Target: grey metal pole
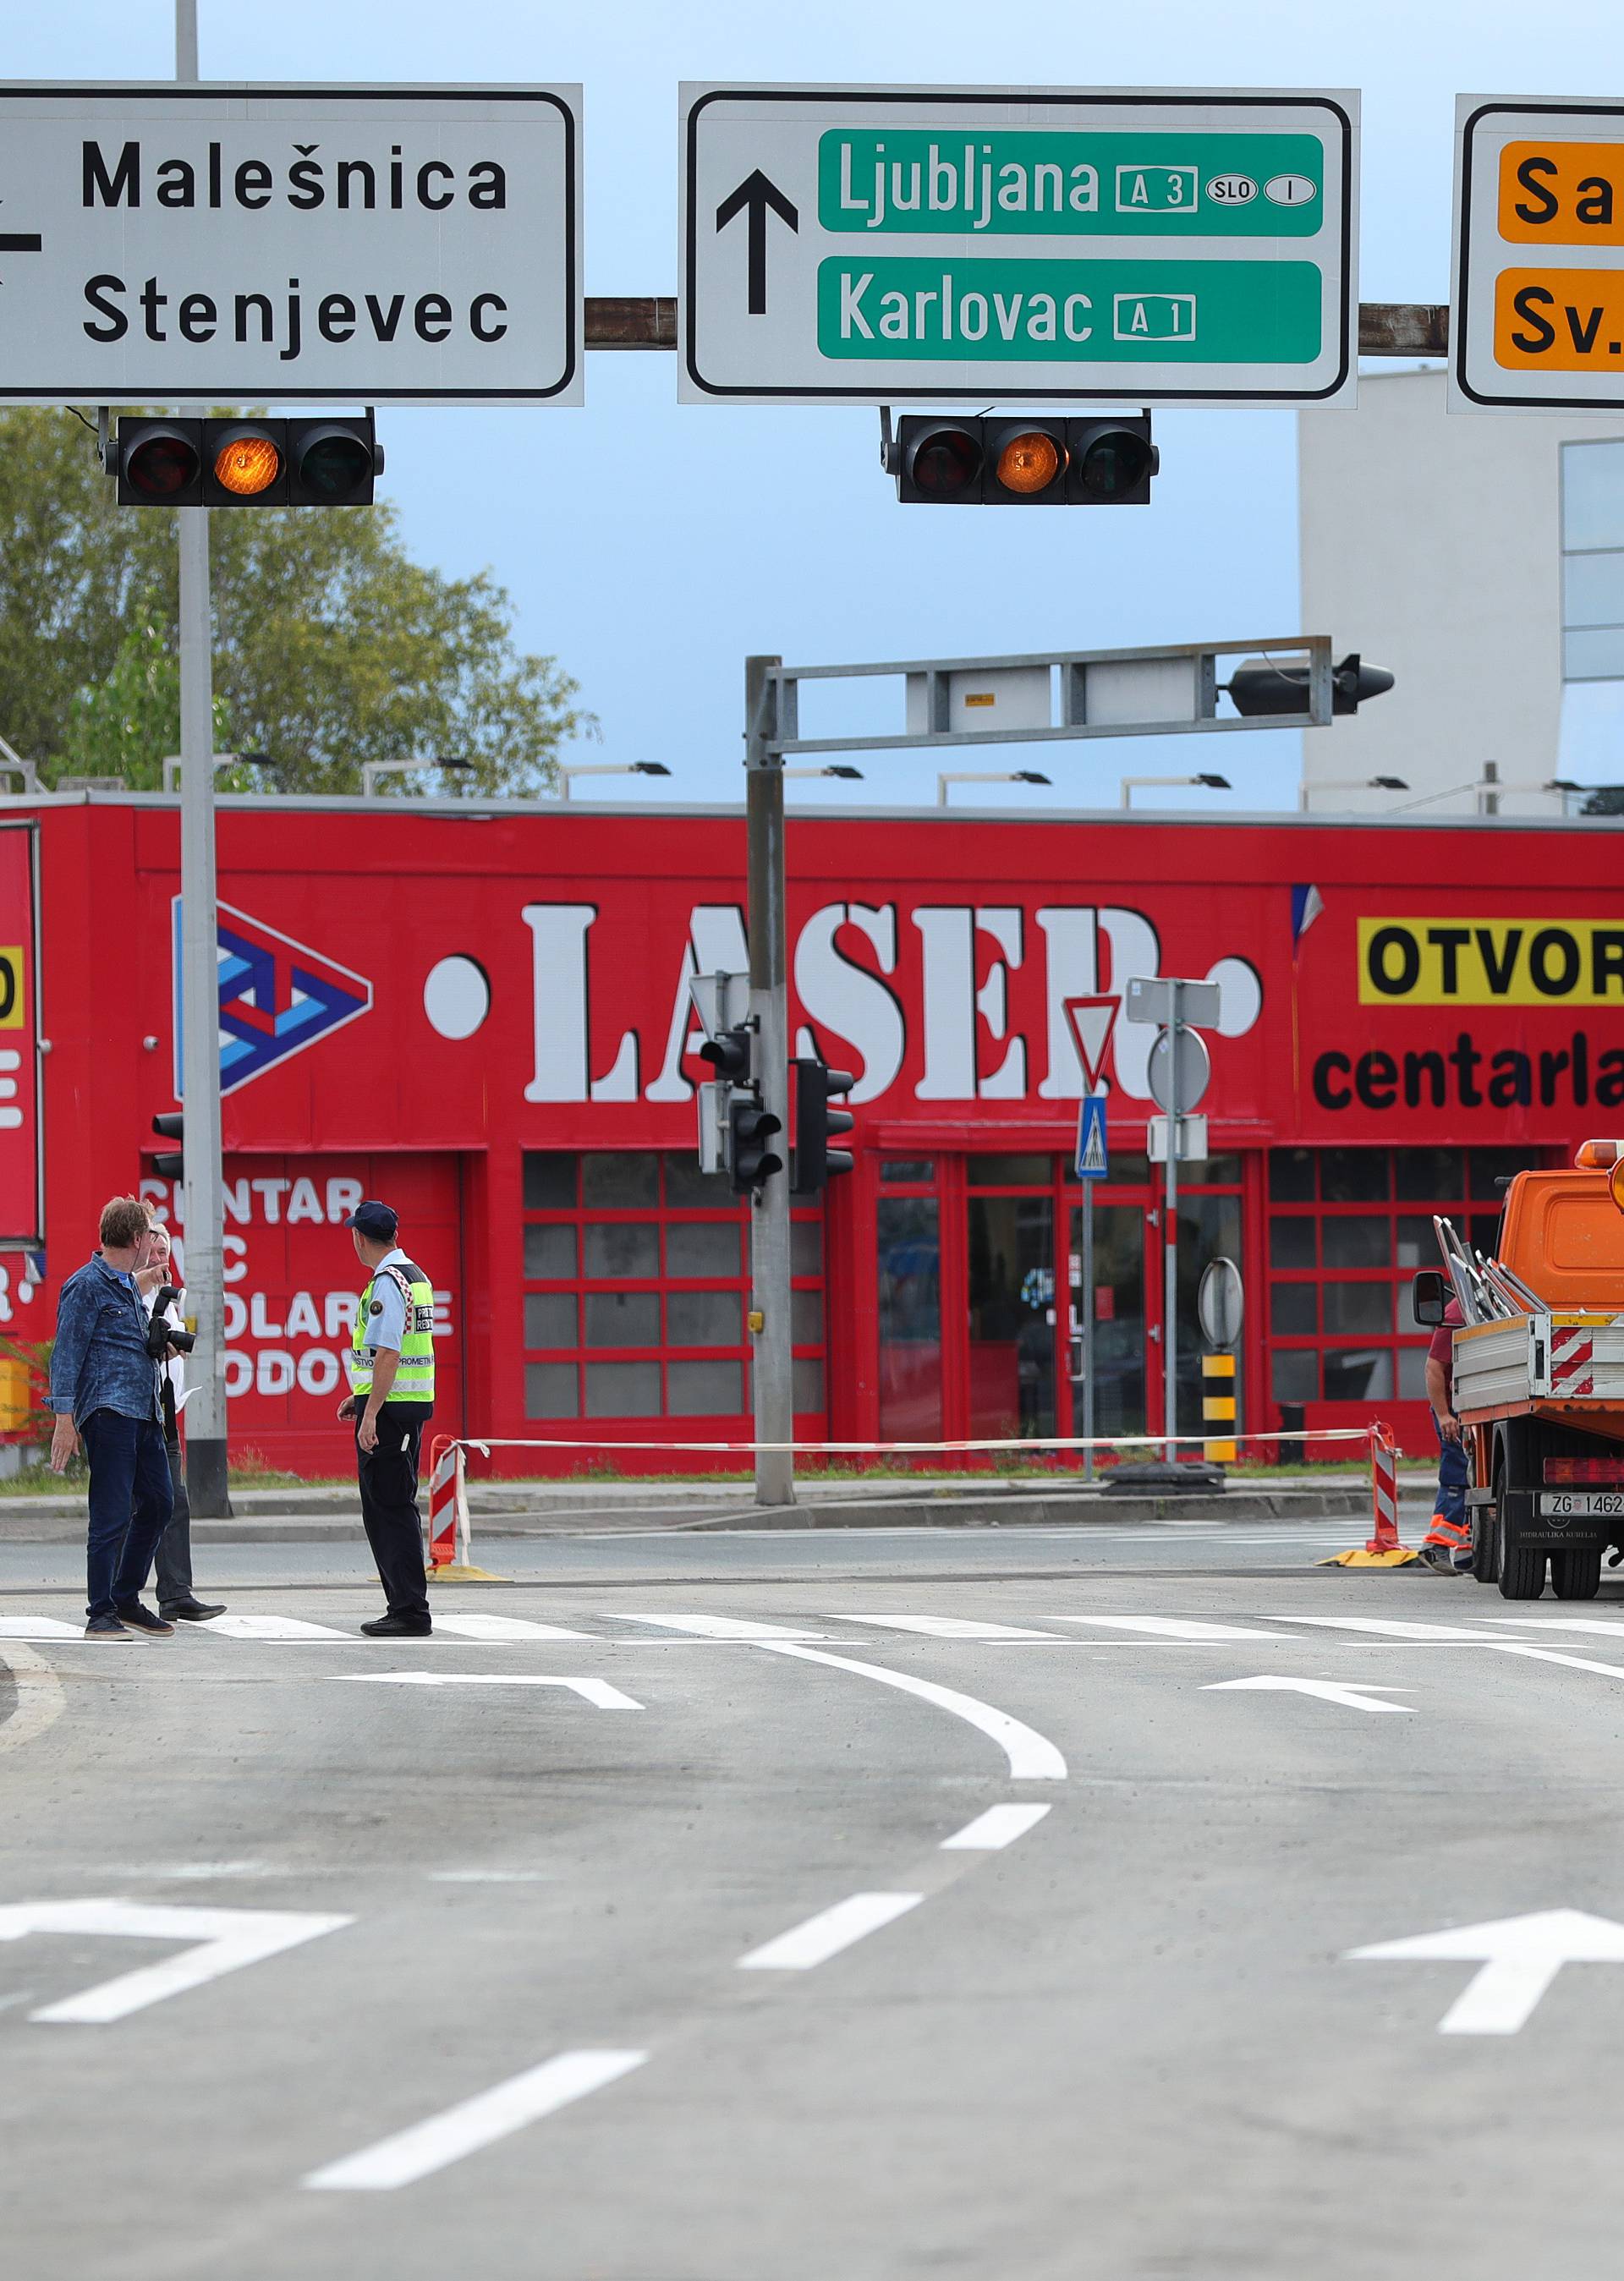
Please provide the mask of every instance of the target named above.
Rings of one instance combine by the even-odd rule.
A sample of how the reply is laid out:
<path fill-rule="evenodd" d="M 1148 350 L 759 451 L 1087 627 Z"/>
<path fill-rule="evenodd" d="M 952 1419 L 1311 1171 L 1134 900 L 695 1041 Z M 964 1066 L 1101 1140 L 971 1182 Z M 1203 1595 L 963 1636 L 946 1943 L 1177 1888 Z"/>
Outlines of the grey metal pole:
<path fill-rule="evenodd" d="M 746 746 L 751 1009 L 757 1026 L 755 1061 L 763 1107 L 780 1122 L 777 1149 L 785 1158 L 785 1171 L 767 1180 L 753 1199 L 750 1218 L 753 1326 L 752 1391 L 755 1440 L 786 1444 L 793 1433 L 791 1235 L 789 1183 L 788 1030 L 783 757 L 772 746 L 777 732 L 776 685 L 770 676 L 781 659 L 754 655 L 746 661 Z M 793 1452 L 757 1449 L 754 1465 L 755 1501 L 763 1506 L 793 1506 L 794 1498 Z"/>
<path fill-rule="evenodd" d="M 1170 1057 L 1167 1148 L 1164 1189 L 1164 1458 L 1169 1464 L 1176 1462 L 1178 1157 L 1179 1133 L 1179 981 L 1169 978 L 1169 1027 Z"/>
<path fill-rule="evenodd" d="M 181 671 L 182 994 L 186 1288 L 197 1340 L 187 1416 L 187 1488 L 191 1511 L 200 1517 L 228 1517 L 223 1296 L 221 1132 L 220 1086 L 213 745 L 208 509 L 176 509 L 179 546 L 179 637 Z M 198 78 L 197 0 L 175 0 L 175 78 L 191 82 Z"/>
<path fill-rule="evenodd" d="M 1083 1331 L 1083 1377 L 1082 1429 L 1086 1442 L 1083 1470 L 1085 1479 L 1093 1480 L 1096 1467 L 1092 1441 L 1095 1431 L 1095 1389 L 1094 1244 L 1094 1179 L 1085 1179 L 1081 1208 L 1081 1272 L 1083 1289 L 1081 1320 Z"/>

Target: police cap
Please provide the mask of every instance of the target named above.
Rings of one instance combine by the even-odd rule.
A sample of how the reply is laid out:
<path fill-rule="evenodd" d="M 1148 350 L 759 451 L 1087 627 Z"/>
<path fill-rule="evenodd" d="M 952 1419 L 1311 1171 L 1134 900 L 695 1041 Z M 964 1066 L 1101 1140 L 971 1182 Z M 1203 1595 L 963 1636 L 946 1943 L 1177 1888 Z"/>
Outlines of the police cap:
<path fill-rule="evenodd" d="M 398 1233 L 398 1216 L 392 1209 L 377 1200 L 363 1199 L 344 1222 L 344 1226 L 357 1230 L 365 1236 L 375 1241 L 392 1241 Z"/>

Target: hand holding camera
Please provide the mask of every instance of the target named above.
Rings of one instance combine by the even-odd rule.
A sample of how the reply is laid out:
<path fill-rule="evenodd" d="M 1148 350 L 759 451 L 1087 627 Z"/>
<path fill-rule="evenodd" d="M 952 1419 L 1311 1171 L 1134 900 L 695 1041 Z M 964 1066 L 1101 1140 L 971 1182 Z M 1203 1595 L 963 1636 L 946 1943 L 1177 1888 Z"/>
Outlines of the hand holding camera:
<path fill-rule="evenodd" d="M 167 1319 L 167 1310 L 179 1297 L 178 1287 L 166 1281 L 158 1290 L 154 1301 L 147 1334 L 147 1353 L 155 1361 L 164 1361 L 172 1354 L 189 1355 L 197 1345 L 196 1334 L 187 1331 L 180 1324 Z"/>

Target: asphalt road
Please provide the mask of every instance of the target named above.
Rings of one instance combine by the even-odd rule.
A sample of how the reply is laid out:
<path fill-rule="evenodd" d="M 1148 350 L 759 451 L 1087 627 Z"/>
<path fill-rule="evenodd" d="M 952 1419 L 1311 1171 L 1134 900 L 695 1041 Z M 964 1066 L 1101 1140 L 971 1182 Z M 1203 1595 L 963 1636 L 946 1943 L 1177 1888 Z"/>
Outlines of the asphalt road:
<path fill-rule="evenodd" d="M 421 2281 L 468 2273 L 485 2281 L 1167 2281 L 1592 2279 L 1616 2268 L 1614 2086 L 1624 2022 L 1624 1853 L 1617 1789 L 1624 1705 L 1624 1581 L 1588 1605 L 1510 1605 L 1467 1581 L 1314 1567 L 1345 1527 L 1184 1527 L 572 1539 L 488 1548 L 509 1584 L 437 1587 L 434 1640 L 375 1644 L 358 1634 L 376 1591 L 327 1549 L 244 1547 L 210 1558 L 227 1624 L 167 1641 L 91 1647 L 77 1636 L 80 1575 L 66 1547 L 0 1552 L 0 2198 L 8 2269 L 42 2281 Z M 1357 1957 L 1352 1951 L 1454 1931 L 1432 1955 Z"/>

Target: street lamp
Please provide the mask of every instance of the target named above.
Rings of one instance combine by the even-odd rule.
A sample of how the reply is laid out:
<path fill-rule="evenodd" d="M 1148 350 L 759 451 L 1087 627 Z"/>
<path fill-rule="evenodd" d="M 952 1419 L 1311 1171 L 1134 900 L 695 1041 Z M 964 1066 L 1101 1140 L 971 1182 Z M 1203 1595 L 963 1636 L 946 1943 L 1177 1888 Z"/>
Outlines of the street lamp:
<path fill-rule="evenodd" d="M 835 778 L 848 780 L 862 780 L 864 771 L 851 764 L 833 763 L 821 768 L 785 768 L 782 772 L 785 779 Z"/>
<path fill-rule="evenodd" d="M 411 758 L 366 762 L 362 768 L 362 792 L 365 798 L 375 797 L 377 780 L 384 775 L 417 773 L 436 770 L 460 771 L 472 769 L 476 763 L 468 757 L 429 755 Z"/>
<path fill-rule="evenodd" d="M 1566 795 L 1585 788 L 1574 780 L 1559 778 L 1509 782 L 1499 777 L 1492 764 L 1489 764 L 1481 778 L 1435 790 L 1402 804 L 1396 813 L 1407 812 L 1437 800 L 1469 793 L 1473 795 L 1475 813 L 1495 815 L 1498 810 L 1486 804 L 1506 793 L 1537 794 L 1561 794 L 1565 815 Z"/>
<path fill-rule="evenodd" d="M 1023 783 L 1049 786 L 1053 781 L 1046 775 L 1033 770 L 1010 771 L 939 773 L 937 806 L 946 808 L 949 804 L 948 786 L 956 783 Z"/>
<path fill-rule="evenodd" d="M 1232 787 L 1228 779 L 1217 773 L 1203 772 L 1189 776 L 1152 776 L 1125 777 L 1120 780 L 1121 807 L 1125 809 L 1132 808 L 1132 792 L 1137 787 L 1159 786 L 1201 787 L 1215 790 L 1230 791 Z"/>
<path fill-rule="evenodd" d="M 630 774 L 662 777 L 669 777 L 672 773 L 666 765 L 654 762 L 639 761 L 629 763 L 611 763 L 586 764 L 561 768 L 558 772 L 559 798 L 567 802 L 571 797 L 571 783 L 576 777 Z"/>
<path fill-rule="evenodd" d="M 270 755 L 260 752 L 215 754 L 212 755 L 213 768 L 217 773 L 221 768 L 240 764 L 270 766 Z M 162 766 L 163 790 L 166 793 L 177 790 L 182 763 L 181 755 L 164 756 Z"/>
<path fill-rule="evenodd" d="M 1376 775 L 1365 779 L 1345 779 L 1320 780 L 1311 785 L 1306 779 L 1300 781 L 1298 804 L 1300 810 L 1309 810 L 1311 793 L 1316 791 L 1338 792 L 1373 789 L 1393 791 L 1406 791 L 1410 788 L 1406 780 L 1386 775 Z"/>

